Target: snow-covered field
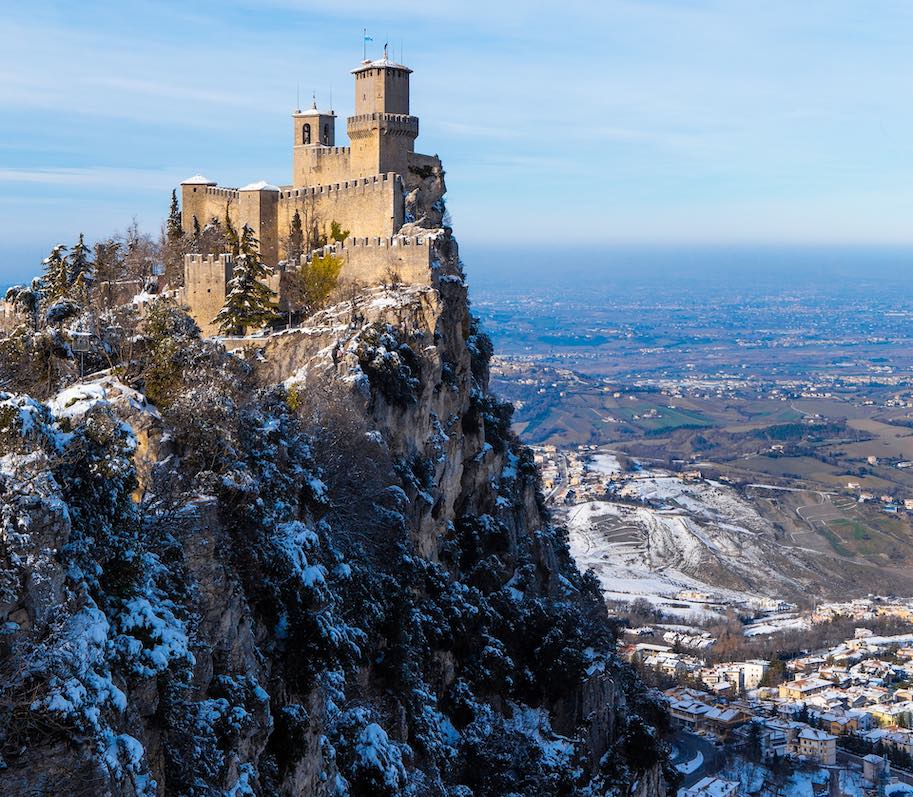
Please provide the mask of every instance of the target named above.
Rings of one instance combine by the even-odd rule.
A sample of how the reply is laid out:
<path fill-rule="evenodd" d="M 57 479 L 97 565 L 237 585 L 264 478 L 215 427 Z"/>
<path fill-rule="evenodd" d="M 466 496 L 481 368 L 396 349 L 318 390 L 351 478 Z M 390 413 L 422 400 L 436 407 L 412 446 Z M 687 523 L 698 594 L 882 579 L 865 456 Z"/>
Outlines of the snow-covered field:
<path fill-rule="evenodd" d="M 621 473 L 622 469 L 619 460 L 614 455 L 607 453 L 599 453 L 594 456 L 588 461 L 587 465 L 590 470 L 597 472 L 606 476 L 610 476 L 617 473 Z"/>
<path fill-rule="evenodd" d="M 675 548 L 674 557 L 697 567 L 705 544 L 699 529 L 691 527 L 687 518 L 666 515 L 647 508 L 632 509 L 623 505 L 606 502 L 591 502 L 570 507 L 567 515 L 571 552 L 581 569 L 592 569 L 600 580 L 608 600 L 629 601 L 642 597 L 668 613 L 685 618 L 700 618 L 721 613 L 719 609 L 700 601 L 679 599 L 675 596 L 682 591 L 712 592 L 721 601 L 737 603 L 751 600 L 751 594 L 718 588 L 662 561 L 657 562 L 649 544 L 653 539 L 664 538 L 663 548 Z M 612 531 L 606 531 L 605 520 L 611 521 Z"/>
<path fill-rule="evenodd" d="M 780 597 L 799 585 L 784 576 L 773 562 L 782 552 L 773 542 L 774 532 L 768 521 L 732 489 L 718 482 L 684 480 L 674 474 L 654 469 L 643 470 L 623 483 L 628 501 L 593 501 L 560 509 L 569 530 L 571 551 L 581 569 L 592 569 L 601 581 L 608 600 L 630 601 L 643 597 L 669 614 L 691 619 L 722 614 L 728 604 L 749 604 L 761 597 Z M 590 469 L 609 474 L 618 468 L 617 458 L 605 453 L 593 456 L 587 464 Z M 681 592 L 709 592 L 711 600 L 685 595 Z M 768 632 L 759 626 L 755 633 Z"/>
<path fill-rule="evenodd" d="M 694 758 L 688 761 L 676 765 L 676 769 L 684 775 L 690 774 L 698 770 L 704 764 L 704 759 L 703 754 L 698 750 Z"/>
<path fill-rule="evenodd" d="M 806 630 L 810 625 L 808 620 L 800 617 L 794 611 L 765 617 L 762 621 L 750 624 L 744 631 L 745 636 L 764 636 L 790 630 Z"/>

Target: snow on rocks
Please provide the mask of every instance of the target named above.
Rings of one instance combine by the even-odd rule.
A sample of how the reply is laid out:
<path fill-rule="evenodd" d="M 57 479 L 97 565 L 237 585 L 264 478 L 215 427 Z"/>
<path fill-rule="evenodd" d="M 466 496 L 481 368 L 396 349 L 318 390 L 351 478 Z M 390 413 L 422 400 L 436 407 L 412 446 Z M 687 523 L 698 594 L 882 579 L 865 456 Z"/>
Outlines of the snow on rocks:
<path fill-rule="evenodd" d="M 113 641 L 114 649 L 127 661 L 130 668 L 135 674 L 144 677 L 151 677 L 163 672 L 176 662 L 195 663 L 189 648 L 189 641 L 183 623 L 177 619 L 166 601 L 159 600 L 154 607 L 146 595 L 137 595 L 125 601 L 115 620 L 119 634 Z"/>
<path fill-rule="evenodd" d="M 83 417 L 96 406 L 110 406 L 133 413 L 147 413 L 155 419 L 161 419 L 158 411 L 146 398 L 143 394 L 128 387 L 112 376 L 104 376 L 96 380 L 70 385 L 48 401 L 48 406 L 58 419 L 66 418 L 71 421 L 76 421 Z"/>

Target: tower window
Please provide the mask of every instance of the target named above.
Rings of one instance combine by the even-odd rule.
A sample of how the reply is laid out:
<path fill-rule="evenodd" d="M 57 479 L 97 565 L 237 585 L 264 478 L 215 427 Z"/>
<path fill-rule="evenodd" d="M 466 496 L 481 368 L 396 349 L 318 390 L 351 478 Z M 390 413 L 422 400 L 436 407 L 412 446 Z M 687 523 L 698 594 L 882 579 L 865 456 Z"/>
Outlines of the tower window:
<path fill-rule="evenodd" d="M 302 130 L 302 144 L 306 145 L 311 143 L 311 128 L 309 123 L 304 123 Z"/>
<path fill-rule="evenodd" d="M 328 146 L 329 142 L 329 125 L 324 123 L 323 130 L 323 144 Z"/>

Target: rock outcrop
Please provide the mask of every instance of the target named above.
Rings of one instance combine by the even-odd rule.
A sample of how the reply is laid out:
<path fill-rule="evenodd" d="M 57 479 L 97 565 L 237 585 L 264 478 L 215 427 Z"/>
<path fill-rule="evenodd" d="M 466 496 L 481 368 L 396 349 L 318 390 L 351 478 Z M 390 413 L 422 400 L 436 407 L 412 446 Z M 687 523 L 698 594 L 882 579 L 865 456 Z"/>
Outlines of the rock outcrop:
<path fill-rule="evenodd" d="M 598 586 L 570 560 L 565 535 L 546 515 L 532 455 L 510 434 L 510 408 L 488 393 L 489 341 L 473 320 L 455 246 L 443 235 L 431 285 L 375 287 L 315 315 L 303 328 L 254 340 L 231 355 L 185 334 L 162 363 L 157 342 L 147 342 L 148 362 L 123 370 L 124 386 L 113 373 L 69 388 L 46 406 L 22 396 L 0 395 L 0 793 L 35 795 L 476 795 L 665 795 L 662 712 L 631 671 L 618 661 Z M 166 400 L 156 409 L 141 390 L 152 384 Z"/>

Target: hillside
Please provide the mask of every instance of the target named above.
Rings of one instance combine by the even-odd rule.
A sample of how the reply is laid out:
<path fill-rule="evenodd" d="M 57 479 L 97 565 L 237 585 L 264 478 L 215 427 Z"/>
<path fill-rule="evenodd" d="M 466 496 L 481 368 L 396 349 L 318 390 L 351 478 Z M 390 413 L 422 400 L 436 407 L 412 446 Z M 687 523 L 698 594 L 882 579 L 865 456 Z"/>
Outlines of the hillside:
<path fill-rule="evenodd" d="M 632 672 L 618 660 L 598 583 L 574 568 L 565 530 L 550 523 L 531 454 L 510 432 L 511 408 L 488 392 L 489 342 L 472 317 L 455 245 L 447 235 L 439 236 L 430 284 L 382 286 L 351 293 L 285 333 L 224 342 L 202 339 L 195 324 L 165 297 L 93 315 L 89 307 L 36 315 L 35 330 L 20 328 L 3 341 L 0 398 L 0 793 L 12 795 L 452 795 L 665 795 L 664 713 Z"/>

